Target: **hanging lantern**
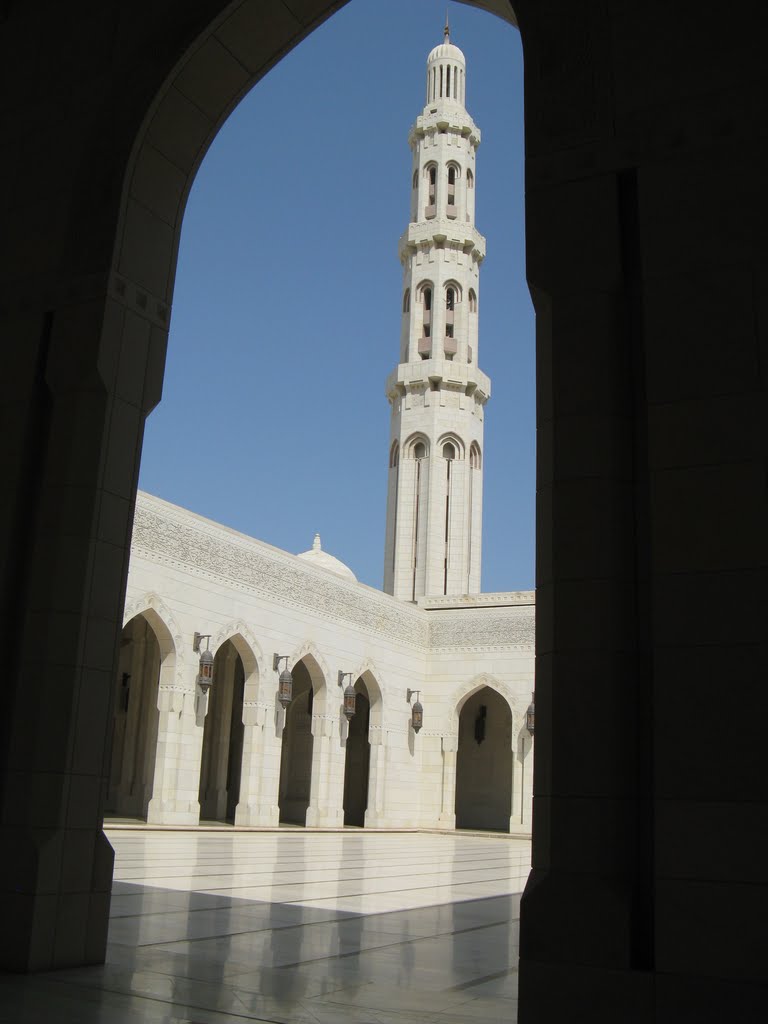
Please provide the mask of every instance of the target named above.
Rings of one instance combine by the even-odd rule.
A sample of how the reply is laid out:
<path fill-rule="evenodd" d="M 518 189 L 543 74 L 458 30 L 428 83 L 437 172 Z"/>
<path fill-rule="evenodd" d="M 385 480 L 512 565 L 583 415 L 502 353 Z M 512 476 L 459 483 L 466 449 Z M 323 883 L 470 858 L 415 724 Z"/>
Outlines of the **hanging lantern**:
<path fill-rule="evenodd" d="M 413 696 L 415 695 L 417 701 L 412 705 L 411 722 L 412 728 L 416 734 L 421 730 L 423 723 L 423 707 L 419 700 L 420 690 L 407 689 L 406 699 L 410 703 Z"/>
<path fill-rule="evenodd" d="M 289 656 L 281 656 L 275 653 L 273 656 L 273 670 L 278 672 L 281 660 L 286 662 L 285 666 L 279 675 L 278 682 L 278 699 L 281 705 L 285 709 L 291 703 L 292 697 L 292 675 L 288 668 L 288 664 Z"/>
<path fill-rule="evenodd" d="M 355 714 L 356 710 L 356 693 L 351 681 L 345 688 L 343 698 L 343 713 L 349 722 Z"/>
<path fill-rule="evenodd" d="M 338 675 L 338 684 L 340 688 L 344 688 L 344 680 L 349 679 L 347 686 L 343 690 L 343 713 L 349 722 L 356 712 L 356 694 L 353 684 L 352 686 L 353 673 L 339 670 Z"/>
<path fill-rule="evenodd" d="M 416 734 L 421 730 L 423 723 L 423 707 L 418 698 L 412 707 L 411 722 L 413 729 Z"/>
<path fill-rule="evenodd" d="M 199 685 L 203 693 L 207 694 L 213 682 L 213 671 L 214 659 L 213 655 L 209 650 L 205 650 L 200 654 L 199 665 L 199 675 L 198 679 Z"/>
<path fill-rule="evenodd" d="M 532 700 L 526 712 L 526 726 L 529 732 L 532 736 L 534 735 L 535 717 L 535 691 L 532 695 Z"/>
<path fill-rule="evenodd" d="M 281 705 L 285 708 L 291 703 L 292 697 L 292 676 L 287 667 L 280 673 L 279 680 L 278 698 Z"/>

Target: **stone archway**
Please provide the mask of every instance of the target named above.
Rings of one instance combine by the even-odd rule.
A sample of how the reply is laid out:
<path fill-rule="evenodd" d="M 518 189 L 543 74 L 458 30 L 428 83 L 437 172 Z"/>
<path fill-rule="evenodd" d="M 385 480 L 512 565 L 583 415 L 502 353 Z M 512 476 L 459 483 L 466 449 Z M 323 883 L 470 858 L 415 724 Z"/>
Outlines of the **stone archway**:
<path fill-rule="evenodd" d="M 293 694 L 291 702 L 286 709 L 283 730 L 278 803 L 280 810 L 280 823 L 305 825 L 311 794 L 314 741 L 312 726 L 315 692 L 311 675 L 306 663 L 302 659 L 293 668 Z"/>
<path fill-rule="evenodd" d="M 115 816 L 146 818 L 154 782 L 159 716 L 157 700 L 161 671 L 173 671 L 175 648 L 166 626 L 155 612 L 147 611 L 134 616 L 126 623 L 121 634 L 113 711 L 110 771 L 105 806 L 106 812 Z"/>
<path fill-rule="evenodd" d="M 759 795 L 765 695 L 763 638 L 764 498 L 760 413 L 765 387 L 759 356 L 766 291 L 761 91 L 763 5 L 734 5 L 713 34 L 710 18 L 692 18 L 687 5 L 667 5 L 662 33 L 641 3 L 627 4 L 609 22 L 604 4 L 520 2 L 526 57 L 528 275 L 537 305 L 540 392 L 537 723 L 539 746 L 536 868 L 522 907 L 521 1021 L 591 1013 L 597 991 L 605 1019 L 673 1013 L 679 1004 L 703 1005 L 714 1020 L 751 1001 L 764 967 L 757 943 L 741 943 L 725 965 L 717 936 L 761 934 L 760 878 L 733 877 L 732 850 L 712 853 L 705 870 L 657 820 L 707 827 L 713 791 L 734 824 L 735 847 L 748 853 L 760 831 L 750 812 Z M 83 54 L 83 17 L 55 18 L 32 3 L 4 5 L 3 29 L 13 61 L 7 78 L 8 176 L 17 189 L 3 237 L 14 387 L 6 441 L 8 491 L 18 497 L 6 520 L 6 626 L 13 639 L 4 731 L 7 799 L 26 791 L 25 818 L 7 815 L 2 853 L 25 868 L 6 879 L 4 968 L 45 969 L 103 960 L 112 852 L 99 824 L 111 688 L 144 417 L 159 397 L 180 217 L 191 178 L 210 138 L 240 94 L 336 4 L 293 4 L 213 1 L 172 7 L 160 0 L 87 20 L 89 59 L 61 61 L 61 54 Z M 720 729 L 722 680 L 738 659 L 744 729 L 726 778 L 701 741 Z M 75 841 L 94 863 L 74 894 L 57 858 L 32 856 L 41 820 L 64 846 Z M 577 855 L 571 843 L 586 808 L 592 813 L 591 846 Z M 62 123 L 60 98 L 76 83 L 79 97 Z M 81 785 L 83 764 L 96 765 L 92 785 Z M 724 582 L 737 610 L 723 615 Z M 654 712 L 659 692 L 667 697 L 663 721 Z M 601 742 L 575 744 L 590 728 Z M 482 0 L 481 6 L 510 9 L 502 0 Z M 46 742 L 66 730 L 67 744 Z"/>
<path fill-rule="evenodd" d="M 364 827 L 368 802 L 370 767 L 370 751 L 369 732 L 371 703 L 368 691 L 362 679 L 358 679 L 355 684 L 355 713 L 349 722 L 345 747 L 344 788 L 343 806 L 344 812 L 344 826 Z"/>
<path fill-rule="evenodd" d="M 203 734 L 199 790 L 200 820 L 233 821 L 239 799 L 243 748 L 243 707 L 246 673 L 244 662 L 234 638 L 230 638 L 219 647 L 214 658 L 213 684 L 208 697 L 208 705 Z"/>
<path fill-rule="evenodd" d="M 513 753 L 512 748 L 512 713 L 506 700 L 490 686 L 484 686 L 466 699 L 459 714 L 455 804 L 456 828 L 501 831 L 509 831 L 512 800 Z"/>

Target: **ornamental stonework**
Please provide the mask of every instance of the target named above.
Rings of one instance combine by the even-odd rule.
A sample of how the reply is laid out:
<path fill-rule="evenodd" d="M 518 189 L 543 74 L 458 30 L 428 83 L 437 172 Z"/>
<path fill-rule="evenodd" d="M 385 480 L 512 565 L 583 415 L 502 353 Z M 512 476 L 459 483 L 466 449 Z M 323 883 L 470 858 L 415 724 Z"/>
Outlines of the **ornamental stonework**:
<path fill-rule="evenodd" d="M 262 595 L 280 603 L 295 607 L 420 647 L 427 644 L 427 624 L 421 611 L 401 604 L 388 596 L 365 592 L 359 584 L 338 580 L 323 571 L 293 564 L 290 556 L 280 557 L 260 548 L 258 542 L 220 527 L 214 531 L 205 523 L 193 524 L 185 517 L 151 507 L 148 500 L 141 496 L 137 502 L 133 535 L 133 549 L 188 567 L 201 574 Z"/>
<path fill-rule="evenodd" d="M 430 649 L 452 648 L 475 649 L 521 647 L 533 649 L 535 622 L 533 606 L 521 606 L 502 610 L 480 609 L 470 609 L 438 614 L 428 612 Z"/>

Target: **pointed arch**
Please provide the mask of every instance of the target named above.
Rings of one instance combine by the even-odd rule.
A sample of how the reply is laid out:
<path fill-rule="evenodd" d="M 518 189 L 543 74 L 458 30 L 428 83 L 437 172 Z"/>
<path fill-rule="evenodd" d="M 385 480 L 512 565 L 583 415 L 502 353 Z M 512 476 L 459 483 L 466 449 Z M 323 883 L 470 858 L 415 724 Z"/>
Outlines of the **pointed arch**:
<path fill-rule="evenodd" d="M 189 673 L 186 688 L 182 666 L 182 633 L 170 610 L 155 592 L 147 592 L 126 604 L 115 684 L 115 698 L 111 729 L 111 759 L 105 804 L 111 813 L 146 818 L 154 790 L 159 752 L 160 711 L 167 694 L 193 686 L 193 675 Z"/>
<path fill-rule="evenodd" d="M 430 453 L 430 447 L 428 438 L 425 434 L 418 432 L 409 436 L 403 444 L 403 454 L 405 458 L 415 459 L 428 457 Z M 417 450 L 419 445 L 423 446 L 420 455 Z"/>
<path fill-rule="evenodd" d="M 443 454 L 444 448 L 446 444 L 452 445 L 455 450 L 455 458 L 458 460 L 463 460 L 465 456 L 465 446 L 463 441 L 458 435 L 449 430 L 440 436 L 437 443 L 437 450 L 439 454 Z"/>
<path fill-rule="evenodd" d="M 366 658 L 357 668 L 353 675 L 355 681 L 361 679 L 364 683 L 368 692 L 371 708 L 371 728 L 381 728 L 383 723 L 384 705 L 383 697 L 384 687 L 381 675 L 373 662 L 370 658 Z"/>
<path fill-rule="evenodd" d="M 449 716 L 451 716 L 452 734 L 456 734 L 458 727 L 458 722 L 461 711 L 469 698 L 483 688 L 487 687 L 497 692 L 505 701 L 508 705 L 513 719 L 513 727 L 520 710 L 518 702 L 509 686 L 490 674 L 486 673 L 481 673 L 456 688 L 451 696 Z"/>
<path fill-rule="evenodd" d="M 328 687 L 328 681 L 331 677 L 330 670 L 326 661 L 313 642 L 309 641 L 303 644 L 293 655 L 289 664 L 292 670 L 298 662 L 303 662 L 309 674 L 316 701 L 319 699 L 324 703 L 326 699 Z"/>
<path fill-rule="evenodd" d="M 142 614 L 146 617 L 156 634 L 163 658 L 172 651 L 176 653 L 182 650 L 182 633 L 171 611 L 159 595 L 151 591 L 125 604 L 123 619 L 123 628 L 138 615 Z"/>
<path fill-rule="evenodd" d="M 454 717 L 456 732 L 456 777 L 454 798 L 455 828 L 509 831 L 512 813 L 515 736 L 515 714 L 514 701 L 507 687 L 485 672 L 471 681 L 457 701 Z"/>
<path fill-rule="evenodd" d="M 309 814 L 311 825 L 317 822 L 312 816 L 318 809 L 318 786 L 323 782 L 324 726 L 329 702 L 328 683 L 330 676 L 328 665 L 312 641 L 303 644 L 289 660 L 289 666 L 294 677 L 293 699 L 285 710 L 282 728 L 278 802 L 281 822 L 305 825 Z M 315 733 L 318 723 L 321 727 L 321 735 L 316 742 Z"/>
<path fill-rule="evenodd" d="M 245 676 L 244 701 L 250 703 L 256 701 L 259 697 L 260 682 L 266 678 L 263 654 L 259 644 L 249 627 L 243 620 L 239 619 L 231 622 L 222 628 L 212 640 L 210 648 L 214 656 L 226 641 L 231 640 L 242 662 Z"/>
<path fill-rule="evenodd" d="M 446 297 L 446 304 L 448 300 L 448 292 L 452 289 L 454 293 L 454 302 L 458 303 L 462 301 L 463 290 L 461 285 L 456 279 L 450 279 L 443 283 L 443 290 Z"/>

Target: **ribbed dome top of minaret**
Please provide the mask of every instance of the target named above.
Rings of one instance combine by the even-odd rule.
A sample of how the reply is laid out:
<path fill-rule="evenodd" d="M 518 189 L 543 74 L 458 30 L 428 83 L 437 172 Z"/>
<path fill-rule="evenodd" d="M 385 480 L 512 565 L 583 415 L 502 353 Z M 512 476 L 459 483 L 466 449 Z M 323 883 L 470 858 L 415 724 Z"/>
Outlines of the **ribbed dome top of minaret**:
<path fill-rule="evenodd" d="M 441 60 L 452 60 L 466 66 L 466 62 L 465 57 L 462 51 L 450 41 L 450 30 L 447 20 L 444 31 L 444 41 L 430 51 L 427 59 L 429 64 Z"/>

